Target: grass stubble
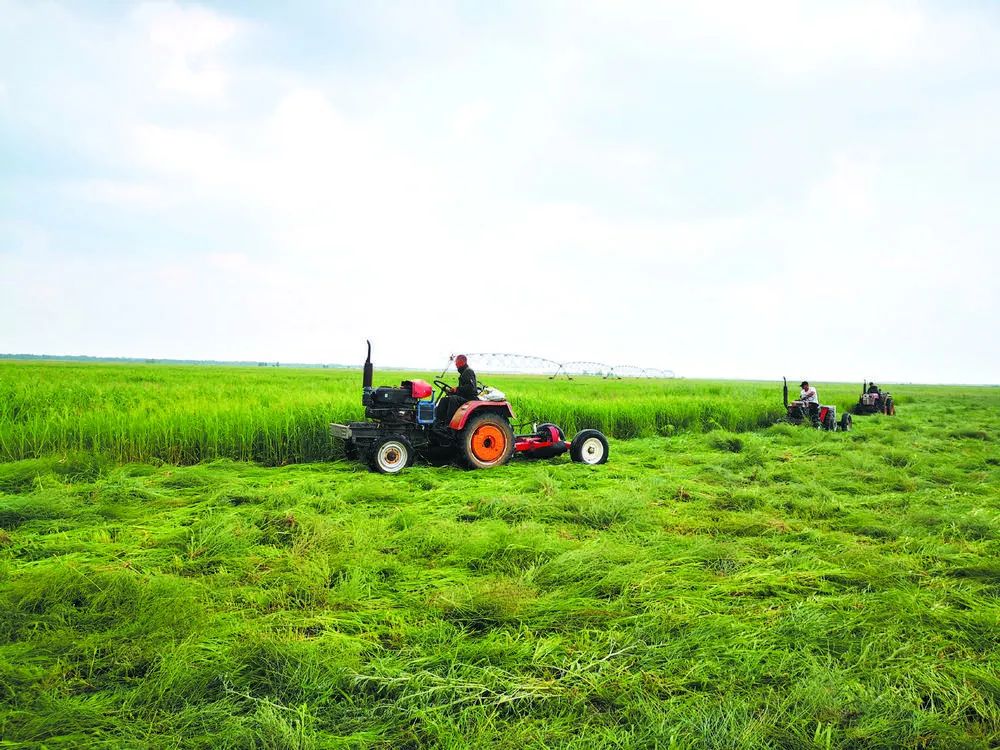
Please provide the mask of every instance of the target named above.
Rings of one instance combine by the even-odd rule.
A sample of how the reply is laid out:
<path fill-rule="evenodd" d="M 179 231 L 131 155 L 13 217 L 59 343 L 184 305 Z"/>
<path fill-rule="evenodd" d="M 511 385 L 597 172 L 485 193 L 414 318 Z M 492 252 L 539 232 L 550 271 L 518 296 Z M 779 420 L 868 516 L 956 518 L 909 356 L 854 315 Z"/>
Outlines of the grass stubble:
<path fill-rule="evenodd" d="M 463 747 L 668 748 L 988 748 L 1000 745 L 1000 451 L 995 435 L 1000 391 L 993 389 L 900 389 L 900 417 L 861 419 L 851 434 L 828 434 L 781 425 L 741 432 L 701 423 L 613 443 L 613 462 L 601 467 L 525 462 L 487 473 L 418 466 L 395 478 L 378 477 L 344 461 L 270 467 L 221 457 L 192 465 L 120 461 L 103 437 L 99 449 L 37 451 L 38 457 L 0 463 L 0 747 L 191 748 Z M 166 407 L 150 398 L 123 408 L 161 414 Z M 620 400 L 617 382 L 582 385 Z"/>

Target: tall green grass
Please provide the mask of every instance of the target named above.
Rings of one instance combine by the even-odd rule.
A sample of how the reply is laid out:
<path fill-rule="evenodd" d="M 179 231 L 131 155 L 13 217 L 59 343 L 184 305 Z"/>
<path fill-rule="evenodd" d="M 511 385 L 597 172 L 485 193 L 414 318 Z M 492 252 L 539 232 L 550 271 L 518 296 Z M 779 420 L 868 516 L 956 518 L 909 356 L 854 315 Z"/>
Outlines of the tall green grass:
<path fill-rule="evenodd" d="M 97 454 L 118 462 L 155 461 L 186 465 L 219 458 L 252 460 L 269 466 L 339 458 L 341 447 L 329 436 L 328 422 L 363 419 L 359 371 L 104 364 L 0 362 L 0 462 L 74 452 Z M 584 377 L 571 381 L 532 376 L 481 376 L 481 380 L 501 388 L 512 402 L 519 422 L 551 421 L 571 435 L 582 428 L 598 428 L 613 438 L 626 439 L 722 429 L 740 433 L 774 423 L 782 414 L 780 383 L 673 380 L 604 380 Z M 844 409 L 856 401 L 859 385 L 820 385 L 823 401 Z M 908 398 L 935 391 L 931 388 L 894 388 L 897 402 L 904 409 Z M 397 384 L 409 374 L 383 371 L 375 376 L 377 384 Z M 951 389 L 950 396 L 975 398 L 976 389 Z"/>
<path fill-rule="evenodd" d="M 340 447 L 329 437 L 328 422 L 362 419 L 359 372 L 350 371 L 172 366 L 0 362 L 0 461 L 79 451 L 103 455 L 120 462 L 159 460 L 180 465 L 225 457 L 274 465 L 336 458 Z M 617 438 L 673 434 L 677 430 L 704 430 L 720 427 L 740 432 L 772 422 L 781 412 L 776 388 L 759 384 L 712 384 L 683 381 L 608 381 L 588 379 L 554 381 L 538 377 L 484 377 L 507 392 L 521 422 L 553 421 L 570 433 L 586 427 L 598 428 Z M 381 373 L 377 382 L 397 385 L 406 373 Z"/>

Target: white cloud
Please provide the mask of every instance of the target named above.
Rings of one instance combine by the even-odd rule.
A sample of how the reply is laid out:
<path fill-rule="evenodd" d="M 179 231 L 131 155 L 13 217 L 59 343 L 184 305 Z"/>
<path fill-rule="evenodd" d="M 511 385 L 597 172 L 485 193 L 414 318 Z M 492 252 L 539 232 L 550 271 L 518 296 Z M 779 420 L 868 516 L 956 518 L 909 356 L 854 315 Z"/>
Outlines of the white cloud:
<path fill-rule="evenodd" d="M 812 4 L 791 0 L 774 0 L 750 3 L 719 2 L 712 2 L 673 8 L 680 15 L 688 15 L 679 24 L 679 36 L 686 41 L 720 43 L 738 54 L 742 53 L 787 74 L 806 74 L 837 66 L 852 68 L 881 67 L 906 63 L 920 53 L 923 43 L 931 41 L 926 14 L 916 7 L 868 0 L 847 5 Z"/>
<path fill-rule="evenodd" d="M 362 10 L 396 60 L 327 77 L 328 59 L 315 66 L 248 55 L 250 39 L 266 25 L 189 4 L 144 5 L 120 18 L 91 21 L 45 7 L 36 31 L 79 41 L 17 119 L 59 157 L 80 154 L 75 174 L 59 174 L 43 191 L 18 230 L 0 224 L 0 250 L 13 248 L 0 315 L 15 309 L 23 323 L 12 349 L 217 358 L 354 361 L 358 341 L 375 335 L 384 361 L 425 363 L 454 348 L 525 351 L 561 358 L 605 359 L 674 368 L 684 374 L 767 375 L 774 367 L 854 379 L 861 364 L 879 377 L 961 379 L 946 356 L 914 365 L 907 337 L 881 334 L 916 324 L 935 335 L 938 315 L 970 335 L 997 322 L 993 219 L 961 213 L 980 196 L 961 170 L 990 170 L 993 126 L 1000 118 L 987 98 L 943 99 L 927 104 L 912 86 L 931 67 L 991 70 L 996 60 L 970 61 L 955 52 L 961 39 L 980 52 L 996 28 L 928 6 L 869 3 L 851 6 L 776 2 L 759 4 L 594 4 L 541 13 L 507 39 L 440 6 L 441 29 L 423 17 Z M 760 128 L 797 118 L 807 132 L 798 151 L 771 143 L 750 181 L 731 163 L 733 139 L 764 149 L 740 124 L 744 112 L 761 117 L 747 83 L 756 76 L 793 85 L 797 95 L 767 99 L 760 107 L 781 106 Z M 899 96 L 906 106 L 890 139 L 853 121 L 880 114 L 852 97 L 855 87 L 867 97 Z M 844 120 L 824 124 L 798 96 L 835 74 L 852 84 L 828 91 Z M 829 347 L 804 347 L 793 343 L 804 317 Z M 650 71 L 685 82 L 667 95 L 636 76 Z M 739 103 L 694 121 L 690 110 L 731 97 Z M 67 310 L 49 313 L 37 300 L 54 291 Z M 979 300 L 986 313 L 969 314 L 969 300 Z M 546 309 L 525 325 L 520 312 Z M 942 333 L 936 351 L 952 351 Z M 843 345 L 851 358 L 829 357 Z M 975 364 L 983 374 L 1000 361 Z"/>
<path fill-rule="evenodd" d="M 22 256 L 31 256 L 48 250 L 51 245 L 51 239 L 49 233 L 44 228 L 22 219 L 8 219 L 0 218 L 0 256 L 14 257 L 15 255 Z M 12 276 L 8 275 L 3 279 L 12 285 L 16 281 Z"/>
<path fill-rule="evenodd" d="M 876 208 L 873 192 L 873 182 L 878 179 L 879 167 L 874 161 L 841 155 L 834 159 L 831 173 L 812 187 L 808 193 L 806 207 L 812 214 L 823 216 L 827 222 L 852 223 L 871 218 Z"/>
<path fill-rule="evenodd" d="M 249 259 L 245 254 L 236 252 L 215 252 L 208 255 L 206 259 L 209 265 L 224 271 L 235 272 L 239 272 L 248 269 L 251 265 Z"/>
<path fill-rule="evenodd" d="M 152 58 L 158 70 L 159 84 L 165 90 L 206 98 L 218 97 L 225 93 L 228 77 L 226 69 L 219 57 L 225 48 L 249 28 L 247 23 L 199 6 L 183 6 L 174 2 L 162 3 L 143 3 L 134 9 L 131 20 L 147 46 L 141 53 Z"/>
<path fill-rule="evenodd" d="M 61 187 L 64 194 L 72 200 L 105 205 L 113 207 L 149 211 L 167 208 L 177 199 L 173 192 L 154 182 L 96 178 L 90 179 L 66 181 Z"/>
<path fill-rule="evenodd" d="M 691 3 L 682 0 L 617 2 L 596 0 L 585 5 L 574 3 L 563 6 L 568 36 L 586 35 L 589 44 L 603 50 L 615 46 L 626 54 L 658 59 L 683 56 L 702 64 L 741 66 L 750 74 L 773 74 L 799 79 L 806 76 L 865 71 L 897 71 L 916 64 L 968 58 L 970 51 L 987 51 L 998 42 L 997 28 L 980 13 L 927 3 L 908 3 L 885 0 L 850 0 L 834 4 L 796 0 L 763 0 L 754 3 L 720 0 Z"/>
<path fill-rule="evenodd" d="M 455 114 L 453 122 L 453 129 L 456 136 L 460 138 L 467 137 L 480 129 L 485 122 L 498 116 L 495 105 L 487 99 L 479 98 L 462 105 Z"/>

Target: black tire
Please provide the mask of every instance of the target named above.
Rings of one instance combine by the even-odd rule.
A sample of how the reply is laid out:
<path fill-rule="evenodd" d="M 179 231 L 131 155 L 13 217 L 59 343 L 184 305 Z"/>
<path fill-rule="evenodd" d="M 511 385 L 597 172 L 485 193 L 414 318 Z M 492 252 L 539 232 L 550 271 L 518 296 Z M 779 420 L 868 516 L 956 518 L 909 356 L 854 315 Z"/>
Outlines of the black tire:
<path fill-rule="evenodd" d="M 555 428 L 559 440 L 565 440 L 565 434 L 558 426 L 552 423 L 542 423 L 537 426 L 536 432 L 541 436 L 546 437 L 548 436 L 544 431 L 548 428 Z"/>
<path fill-rule="evenodd" d="M 518 453 L 518 458 L 522 458 L 526 460 L 541 460 L 554 458 L 562 455 L 568 451 L 564 443 L 557 443 L 544 448 L 538 448 Z"/>
<path fill-rule="evenodd" d="M 513 429 L 506 418 L 494 412 L 484 412 L 471 417 L 464 428 L 459 440 L 459 453 L 469 468 L 478 469 L 490 468 L 507 464 L 513 455 L 515 438 Z M 483 438 L 483 432 L 488 433 Z"/>
<path fill-rule="evenodd" d="M 358 451 L 357 447 L 353 442 L 348 440 L 344 444 L 344 454 L 346 459 L 353 461 L 358 459 Z"/>
<path fill-rule="evenodd" d="M 890 416 L 894 416 L 896 412 L 894 402 L 891 397 L 887 397 L 885 404 L 885 414 Z"/>
<path fill-rule="evenodd" d="M 368 466 L 374 472 L 384 474 L 395 474 L 400 472 L 408 466 L 412 465 L 415 455 L 412 445 L 405 437 L 398 435 L 388 435 L 375 441 L 368 453 Z"/>
<path fill-rule="evenodd" d="M 827 431 L 836 431 L 837 427 L 837 423 L 835 418 L 832 412 L 827 412 L 826 416 L 822 425 L 823 429 Z"/>
<path fill-rule="evenodd" d="M 592 429 L 586 429 L 577 433 L 571 442 L 570 453 L 572 461 L 592 465 L 597 465 L 606 463 L 608 459 L 609 449 L 607 438 L 600 431 Z"/>
<path fill-rule="evenodd" d="M 853 421 L 850 413 L 845 413 L 842 417 L 840 421 L 840 431 L 851 431 Z"/>

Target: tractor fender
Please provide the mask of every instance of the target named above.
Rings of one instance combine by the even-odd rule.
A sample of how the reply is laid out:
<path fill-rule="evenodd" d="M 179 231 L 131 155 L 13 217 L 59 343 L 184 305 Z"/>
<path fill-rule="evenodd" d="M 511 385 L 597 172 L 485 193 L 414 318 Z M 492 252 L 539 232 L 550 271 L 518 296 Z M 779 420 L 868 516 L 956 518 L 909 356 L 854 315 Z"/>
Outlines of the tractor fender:
<path fill-rule="evenodd" d="M 514 413 L 508 402 L 504 401 L 490 401 L 470 400 L 460 405 L 454 414 L 448 426 L 453 430 L 462 430 L 470 417 L 474 413 L 487 411 L 500 414 L 509 419 L 514 419 Z"/>

